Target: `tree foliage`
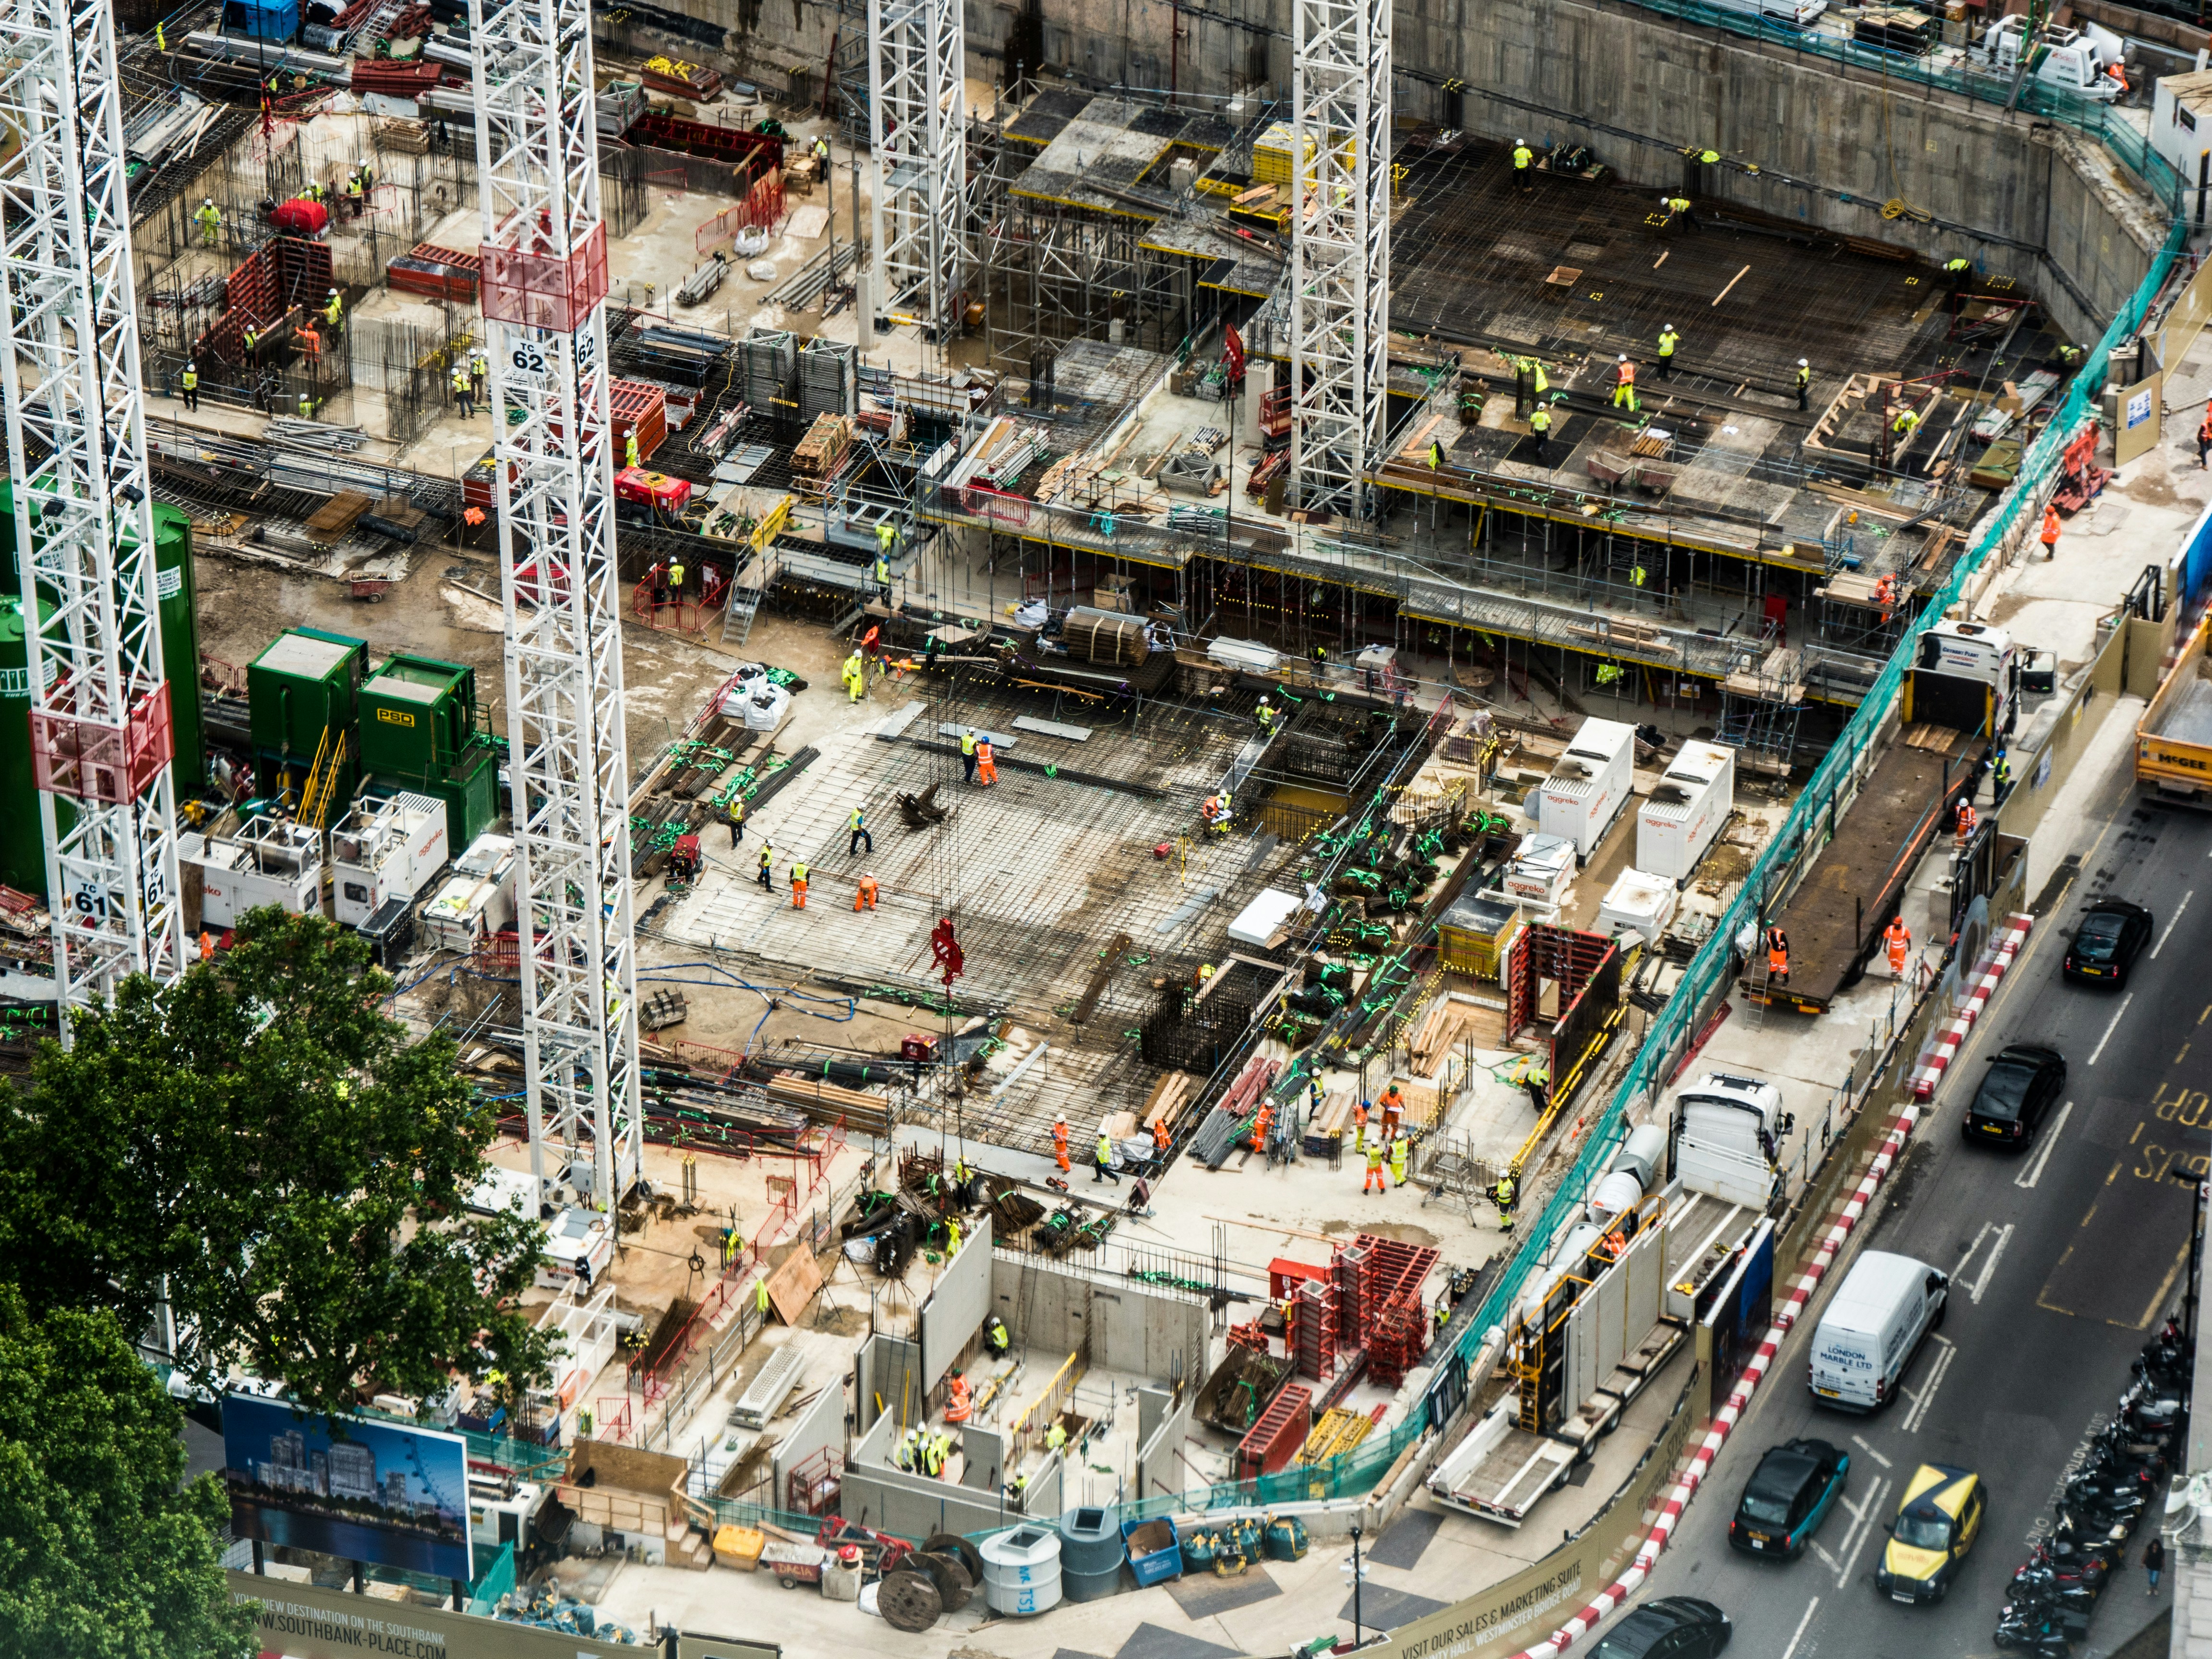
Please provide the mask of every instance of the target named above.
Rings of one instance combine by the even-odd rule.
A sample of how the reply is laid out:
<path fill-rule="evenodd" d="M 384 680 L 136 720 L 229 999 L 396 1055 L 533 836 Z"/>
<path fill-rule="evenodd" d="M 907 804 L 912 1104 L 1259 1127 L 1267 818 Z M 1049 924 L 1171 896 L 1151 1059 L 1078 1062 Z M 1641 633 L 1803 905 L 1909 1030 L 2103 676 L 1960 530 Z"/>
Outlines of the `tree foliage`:
<path fill-rule="evenodd" d="M 181 1486 L 186 1455 L 179 1434 L 180 1411 L 135 1352 L 112 1311 L 53 1309 L 34 1316 L 16 1289 L 0 1283 L 0 1652 L 83 1659 L 244 1659 L 254 1650 L 252 1611 L 231 1605 L 218 1558 L 228 1500 L 213 1475 Z"/>
<path fill-rule="evenodd" d="M 364 1389 L 420 1396 L 437 1392 L 453 1368 L 479 1378 L 495 1368 L 518 1383 L 547 1371 L 546 1341 L 512 1305 L 531 1280 L 543 1235 L 535 1218 L 467 1216 L 465 1203 L 482 1177 L 495 1117 L 459 1073 L 453 1042 L 441 1035 L 414 1041 L 380 1006 L 392 985 L 351 931 L 270 908 L 245 917 L 221 961 L 196 964 L 172 987 L 129 981 L 109 1007 L 76 1017 L 72 1048 L 46 1045 L 35 1060 L 29 1087 L 0 1105 L 0 1245 L 32 1313 L 104 1305 L 133 1334 L 145 1328 L 166 1293 L 188 1368 L 211 1382 L 234 1364 L 287 1383 L 308 1411 L 346 1410 Z"/>

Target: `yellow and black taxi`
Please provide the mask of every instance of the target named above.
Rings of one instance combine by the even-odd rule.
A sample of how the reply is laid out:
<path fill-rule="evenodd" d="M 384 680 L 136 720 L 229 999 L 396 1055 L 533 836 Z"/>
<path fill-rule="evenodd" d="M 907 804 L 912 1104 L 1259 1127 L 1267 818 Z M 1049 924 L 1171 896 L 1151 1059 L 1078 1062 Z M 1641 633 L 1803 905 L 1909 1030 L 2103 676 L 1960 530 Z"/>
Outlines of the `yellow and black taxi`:
<path fill-rule="evenodd" d="M 1741 1551 L 1790 1560 L 1802 1554 L 1846 1485 L 1850 1467 L 1850 1456 L 1826 1441 L 1804 1438 L 1771 1448 L 1765 1454 L 1744 1489 L 1729 1532 L 1729 1545 Z"/>
<path fill-rule="evenodd" d="M 1917 1469 L 1905 1486 L 1896 1518 L 1887 1529 L 1891 1536 L 1875 1574 L 1876 1588 L 1896 1601 L 1911 1602 L 1941 1601 L 1977 1536 L 1986 1505 L 1985 1491 L 1976 1473 L 1954 1466 L 1924 1463 Z"/>

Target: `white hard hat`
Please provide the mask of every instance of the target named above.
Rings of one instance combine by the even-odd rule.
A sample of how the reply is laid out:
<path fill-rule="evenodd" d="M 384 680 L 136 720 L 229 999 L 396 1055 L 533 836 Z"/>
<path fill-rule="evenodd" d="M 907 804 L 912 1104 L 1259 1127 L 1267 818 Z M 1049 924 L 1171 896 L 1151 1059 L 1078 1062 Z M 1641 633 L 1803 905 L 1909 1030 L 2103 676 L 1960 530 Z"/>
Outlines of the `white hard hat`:
<path fill-rule="evenodd" d="M 204 199 L 204 206 L 212 207 L 214 204 L 211 198 L 207 198 Z"/>
<path fill-rule="evenodd" d="M 1621 354 L 1617 361 L 1625 363 L 1628 361 L 1625 354 Z"/>
<path fill-rule="evenodd" d="M 1673 325 L 1671 323 L 1662 326 L 1662 332 L 1672 332 L 1675 331 Z"/>
<path fill-rule="evenodd" d="M 185 367 L 186 372 L 196 372 L 196 363 L 188 362 Z"/>
<path fill-rule="evenodd" d="M 330 295 L 336 296 L 339 295 L 339 289 L 336 287 L 331 287 L 328 291 Z"/>
<path fill-rule="evenodd" d="M 1797 362 L 1801 367 L 1809 367 L 1809 360 L 1802 356 Z"/>

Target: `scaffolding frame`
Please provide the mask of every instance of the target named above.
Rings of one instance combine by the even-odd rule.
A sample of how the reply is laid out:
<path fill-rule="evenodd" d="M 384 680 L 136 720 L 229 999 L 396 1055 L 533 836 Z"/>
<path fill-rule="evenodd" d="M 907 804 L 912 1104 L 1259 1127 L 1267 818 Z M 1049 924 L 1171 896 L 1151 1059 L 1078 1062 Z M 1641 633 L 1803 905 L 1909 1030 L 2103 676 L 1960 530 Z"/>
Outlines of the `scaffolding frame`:
<path fill-rule="evenodd" d="M 1364 519 L 1373 514 L 1366 473 L 1383 458 L 1388 380 L 1391 156 L 1391 0 L 1295 0 L 1291 149 L 1291 368 L 1293 402 L 1290 492 L 1295 506 Z"/>
<path fill-rule="evenodd" d="M 593 1206 L 608 1211 L 636 1183 L 641 1159 L 635 949 L 627 815 L 629 786 L 605 331 L 605 227 L 600 210 L 589 0 L 470 0 L 484 264 L 483 307 L 488 329 L 514 823 L 526 1092 L 533 1180 L 543 1195 L 548 1146 L 572 1153 L 589 1131 Z"/>
<path fill-rule="evenodd" d="M 73 1008 L 108 996 L 132 972 L 173 981 L 185 966 L 173 775 L 173 734 L 161 630 L 122 113 L 112 9 L 104 0 L 18 0 L 0 13 L 0 120 L 20 144 L 0 170 L 0 385 L 4 385 L 15 543 L 23 599 L 32 750 L 46 860 L 60 1033 L 67 1040 Z M 196 685 L 197 665 L 182 665 L 187 686 Z"/>

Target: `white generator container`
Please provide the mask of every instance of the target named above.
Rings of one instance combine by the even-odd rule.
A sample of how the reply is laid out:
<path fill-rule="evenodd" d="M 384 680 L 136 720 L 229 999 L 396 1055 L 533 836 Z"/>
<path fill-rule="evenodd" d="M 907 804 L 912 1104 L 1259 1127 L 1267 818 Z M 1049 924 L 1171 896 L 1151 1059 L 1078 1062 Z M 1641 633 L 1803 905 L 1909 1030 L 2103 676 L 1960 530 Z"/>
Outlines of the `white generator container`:
<path fill-rule="evenodd" d="M 335 917 L 341 925 L 360 927 L 385 903 L 395 899 L 412 902 L 449 857 L 447 808 L 440 799 L 404 792 L 373 807 L 356 807 L 333 832 L 331 839 Z"/>
<path fill-rule="evenodd" d="M 1596 931 L 1607 933 L 1633 933 L 1641 935 L 1647 947 L 1656 945 L 1680 902 L 1679 890 L 1673 882 L 1635 869 L 1626 870 L 1602 899 L 1596 915 Z"/>
<path fill-rule="evenodd" d="M 230 839 L 183 837 L 179 852 L 180 865 L 198 866 L 202 875 L 201 927 L 209 931 L 234 927 L 243 915 L 257 908 L 275 904 L 295 915 L 320 914 L 322 836 L 309 826 L 265 816 L 247 820 Z"/>
<path fill-rule="evenodd" d="M 454 874 L 425 908 L 422 915 L 422 933 L 433 948 L 471 951 L 478 942 L 513 924 L 516 912 L 514 894 L 516 855 L 511 837 L 488 834 L 480 836 L 454 865 Z"/>
<path fill-rule="evenodd" d="M 1537 829 L 1572 842 L 1579 860 L 1587 860 L 1595 851 L 1632 795 L 1635 733 L 1632 725 L 1591 718 L 1586 720 L 1538 793 Z"/>
<path fill-rule="evenodd" d="M 1577 849 L 1572 842 L 1559 836 L 1538 833 L 1524 837 L 1500 878 L 1504 892 L 1528 907 L 1557 909 L 1571 885 L 1577 867 Z"/>
<path fill-rule="evenodd" d="M 1663 774 L 1660 784 L 1639 808 L 1636 869 L 1682 884 L 1727 823 L 1733 809 L 1733 781 L 1735 750 L 1723 744 L 1687 741 Z"/>

